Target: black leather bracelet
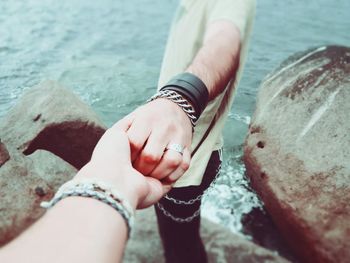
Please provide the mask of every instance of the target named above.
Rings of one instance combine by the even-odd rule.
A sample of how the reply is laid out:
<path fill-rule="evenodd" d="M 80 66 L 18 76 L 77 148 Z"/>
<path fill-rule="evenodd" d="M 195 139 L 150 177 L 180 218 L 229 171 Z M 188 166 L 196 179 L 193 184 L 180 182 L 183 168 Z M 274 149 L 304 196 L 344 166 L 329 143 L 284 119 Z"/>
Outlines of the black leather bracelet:
<path fill-rule="evenodd" d="M 208 102 L 209 95 L 208 90 L 205 84 L 196 76 L 190 73 L 182 73 L 178 75 L 173 78 L 164 86 L 159 90 L 172 90 L 177 92 L 186 98 L 193 106 L 195 110 L 195 115 L 198 119 L 201 114 L 204 110 Z"/>

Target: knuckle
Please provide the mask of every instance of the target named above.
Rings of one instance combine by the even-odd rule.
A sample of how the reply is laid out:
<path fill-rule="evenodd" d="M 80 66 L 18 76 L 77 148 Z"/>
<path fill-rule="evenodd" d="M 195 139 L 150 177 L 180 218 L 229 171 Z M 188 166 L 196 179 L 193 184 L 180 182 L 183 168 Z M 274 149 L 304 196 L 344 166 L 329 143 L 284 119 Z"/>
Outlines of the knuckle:
<path fill-rule="evenodd" d="M 164 120 L 164 122 L 165 132 L 168 133 L 173 132 L 178 130 L 178 125 L 176 125 L 172 120 L 166 119 L 168 120 Z"/>
<path fill-rule="evenodd" d="M 163 186 L 164 185 L 169 185 L 173 184 L 176 180 L 173 179 L 172 175 L 169 176 L 162 179 Z"/>
<path fill-rule="evenodd" d="M 175 183 L 183 174 L 183 172 L 178 172 L 180 171 L 176 172 L 175 172 L 168 176 L 170 182 Z"/>
<path fill-rule="evenodd" d="M 178 125 L 176 125 L 172 120 L 170 123 L 169 121 L 168 128 L 171 130 L 177 130 L 178 129 Z"/>
<path fill-rule="evenodd" d="M 179 166 L 181 162 L 181 158 L 180 157 L 172 156 L 168 156 L 166 160 L 168 166 L 172 168 L 175 168 Z"/>
<path fill-rule="evenodd" d="M 184 161 L 183 163 L 182 161 L 181 168 L 182 169 L 185 171 L 187 171 L 188 170 L 190 166 L 190 162 L 186 161 Z"/>
<path fill-rule="evenodd" d="M 156 179 L 161 180 L 163 176 L 160 172 L 152 172 L 148 175 Z"/>
<path fill-rule="evenodd" d="M 130 140 L 130 145 L 132 149 L 138 149 L 138 150 L 142 148 L 143 147 L 143 143 L 139 141 L 134 140 Z"/>
<path fill-rule="evenodd" d="M 142 158 L 145 162 L 150 164 L 154 164 L 158 163 L 158 162 L 160 158 L 157 154 L 149 152 L 143 152 L 142 157 Z"/>

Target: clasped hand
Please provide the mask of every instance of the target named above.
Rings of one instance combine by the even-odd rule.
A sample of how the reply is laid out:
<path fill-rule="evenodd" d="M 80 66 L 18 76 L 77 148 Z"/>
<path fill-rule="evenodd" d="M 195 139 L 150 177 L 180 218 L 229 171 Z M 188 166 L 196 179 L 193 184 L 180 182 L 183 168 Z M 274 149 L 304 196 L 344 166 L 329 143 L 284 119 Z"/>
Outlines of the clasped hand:
<path fill-rule="evenodd" d="M 98 143 L 95 148 L 90 162 L 79 171 L 76 177 L 94 177 L 98 174 L 100 179 L 108 181 L 113 184 L 116 188 L 126 196 L 134 208 L 142 208 L 147 207 L 155 203 L 170 190 L 172 186 L 184 173 L 188 169 L 190 162 L 190 148 L 192 137 L 192 127 L 190 121 L 187 116 L 177 104 L 165 99 L 157 99 L 138 108 L 118 122 L 111 128 L 107 130 Z M 183 148 L 183 153 L 170 149 L 166 149 L 172 144 L 180 144 Z"/>
<path fill-rule="evenodd" d="M 189 149 L 192 141 L 192 128 L 190 120 L 180 107 L 170 100 L 160 98 L 150 102 L 138 108 L 116 124 L 126 131 L 128 136 L 131 148 L 131 158 L 133 163 L 133 167 L 143 174 L 164 181 L 162 182 L 173 183 L 181 177 L 188 168 L 190 163 L 191 158 Z M 172 145 L 180 145 L 183 149 L 183 154 L 172 149 L 167 148 Z"/>

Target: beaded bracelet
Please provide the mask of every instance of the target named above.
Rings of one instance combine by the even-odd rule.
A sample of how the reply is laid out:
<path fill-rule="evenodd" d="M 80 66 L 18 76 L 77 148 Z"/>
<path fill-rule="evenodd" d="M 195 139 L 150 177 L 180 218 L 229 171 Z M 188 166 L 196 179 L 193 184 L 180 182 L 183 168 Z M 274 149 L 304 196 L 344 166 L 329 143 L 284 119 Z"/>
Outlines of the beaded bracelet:
<path fill-rule="evenodd" d="M 133 226 L 134 220 L 134 213 L 132 208 L 130 204 L 118 192 L 109 185 L 101 181 L 94 179 L 78 179 L 69 181 L 61 186 L 58 190 L 53 198 L 48 202 L 43 202 L 39 205 L 44 208 L 49 208 L 53 207 L 56 203 L 65 198 L 71 196 L 76 196 L 87 197 L 95 199 L 100 201 L 110 206 L 116 210 L 122 216 L 126 223 L 128 230 L 128 236 L 129 238 Z"/>
<path fill-rule="evenodd" d="M 148 102 L 152 101 L 158 98 L 164 98 L 170 100 L 180 106 L 181 108 L 186 114 L 190 120 L 193 128 L 194 127 L 195 127 L 197 119 L 195 115 L 195 111 L 189 102 L 181 95 L 175 91 L 171 90 L 161 90 L 154 95 L 148 100 L 146 101 Z"/>

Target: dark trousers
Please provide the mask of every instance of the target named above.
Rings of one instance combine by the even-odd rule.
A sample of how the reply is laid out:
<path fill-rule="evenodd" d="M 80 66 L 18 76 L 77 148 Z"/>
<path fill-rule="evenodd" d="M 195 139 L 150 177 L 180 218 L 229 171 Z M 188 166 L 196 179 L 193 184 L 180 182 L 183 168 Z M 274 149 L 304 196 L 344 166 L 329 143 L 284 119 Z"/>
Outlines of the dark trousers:
<path fill-rule="evenodd" d="M 165 215 L 163 211 L 155 204 L 155 208 L 158 221 L 158 226 L 164 249 L 165 257 L 167 263 L 203 263 L 207 262 L 207 257 L 203 243 L 200 237 L 200 216 L 196 216 L 189 222 L 179 222 Z M 187 201 L 191 200 L 202 194 L 210 185 L 218 172 L 221 163 L 219 153 L 218 151 L 214 151 L 211 156 L 201 183 L 199 186 L 191 186 L 179 188 L 174 188 L 168 193 L 168 197 L 174 198 L 178 200 Z M 177 204 L 163 197 L 159 202 L 161 207 L 162 207 L 169 213 L 175 217 L 184 219 L 192 216 L 200 207 L 201 203 L 200 199 L 192 204 L 188 205 L 181 204 Z"/>

